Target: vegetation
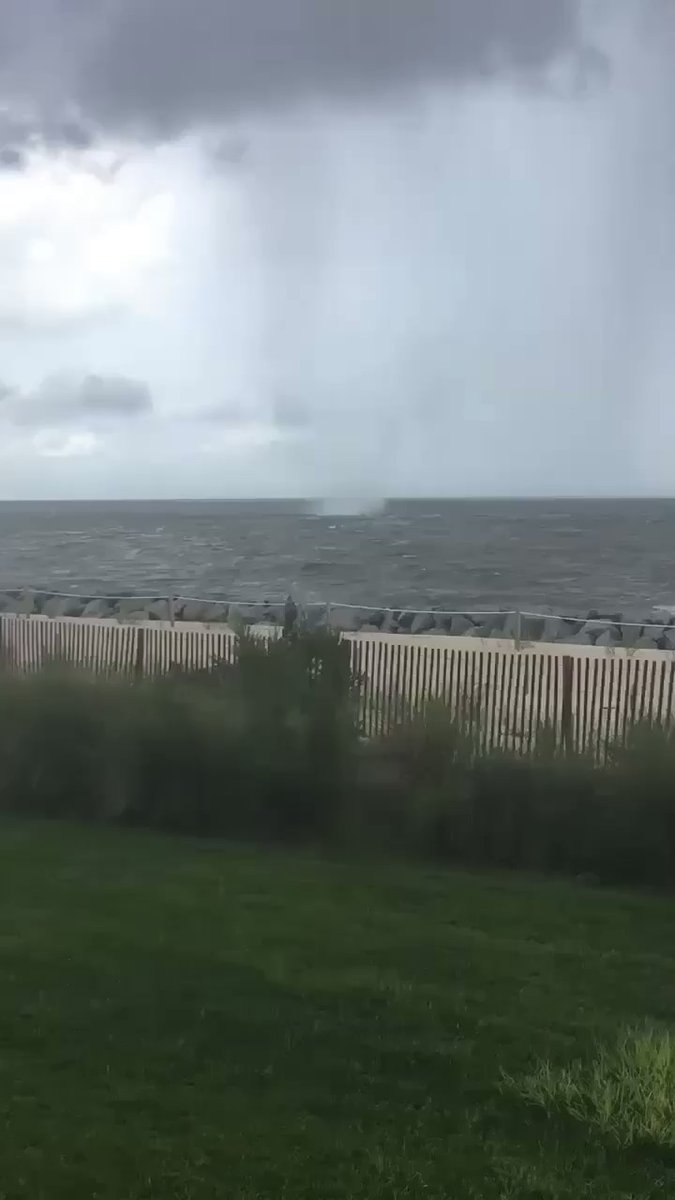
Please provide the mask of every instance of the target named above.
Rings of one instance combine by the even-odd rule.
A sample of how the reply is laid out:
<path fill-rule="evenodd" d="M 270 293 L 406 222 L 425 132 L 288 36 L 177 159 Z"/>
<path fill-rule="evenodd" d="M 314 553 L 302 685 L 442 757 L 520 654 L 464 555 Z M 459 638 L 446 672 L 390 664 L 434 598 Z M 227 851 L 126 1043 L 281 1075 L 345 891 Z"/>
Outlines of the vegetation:
<path fill-rule="evenodd" d="M 428 867 L 343 864 L 296 851 L 231 849 L 213 841 L 6 818 L 0 825 L 1 1091 L 0 1194 L 10 1200 L 381 1200 L 652 1200 L 675 1193 L 675 1161 L 658 1124 L 628 1148 L 595 1120 L 590 1103 L 571 1118 L 557 1102 L 543 1110 L 504 1086 L 503 1079 L 525 1080 L 547 1061 L 553 1076 L 578 1059 L 592 1066 L 600 1047 L 614 1046 L 619 1029 L 673 1021 L 673 901 L 515 875 L 471 875 Z M 643 1056 L 626 1043 L 619 1081 L 640 1057 L 640 1095 L 647 1098 L 650 1078 L 661 1088 L 662 1042 Z"/>
<path fill-rule="evenodd" d="M 619 1146 L 628 1147 L 636 1144 L 653 1144 L 668 1148 L 675 1146 L 675 1039 L 669 1030 L 648 1027 L 622 1030 L 612 1048 L 602 1046 L 589 1064 L 579 1060 L 570 1067 L 555 1068 L 547 1061 L 540 1064 L 534 1072 L 520 1081 L 505 1078 L 506 1088 L 550 1114 L 560 1111 L 609 1137 Z"/>
<path fill-rule="evenodd" d="M 0 808 L 10 813 L 110 821 L 177 832 L 253 840 L 330 846 L 465 865 L 521 868 L 595 878 L 599 881 L 672 886 L 675 882 L 675 731 L 645 727 L 633 728 L 625 745 L 613 747 L 602 766 L 587 757 L 561 753 L 544 729 L 532 756 L 481 752 L 477 713 L 454 721 L 444 707 L 434 707 L 382 738 L 360 739 L 358 688 L 351 677 L 347 648 L 331 636 L 304 633 L 269 645 L 243 636 L 237 665 L 220 664 L 210 670 L 135 682 L 50 669 L 33 676 L 0 675 Z"/>

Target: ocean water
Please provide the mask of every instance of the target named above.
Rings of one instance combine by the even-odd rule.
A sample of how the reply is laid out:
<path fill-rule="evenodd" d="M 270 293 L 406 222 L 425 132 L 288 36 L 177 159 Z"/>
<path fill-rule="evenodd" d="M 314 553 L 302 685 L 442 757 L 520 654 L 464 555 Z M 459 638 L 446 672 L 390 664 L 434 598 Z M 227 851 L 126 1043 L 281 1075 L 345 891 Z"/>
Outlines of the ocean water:
<path fill-rule="evenodd" d="M 134 593 L 248 599 L 278 598 L 291 591 L 300 600 L 455 609 L 516 608 L 578 614 L 594 607 L 635 617 L 645 616 L 654 604 L 675 604 L 675 500 L 615 501 L 559 500 L 397 500 L 363 513 L 357 504 L 258 501 L 254 502 L 0 503 L 0 589 L 22 586 L 88 594 Z"/>

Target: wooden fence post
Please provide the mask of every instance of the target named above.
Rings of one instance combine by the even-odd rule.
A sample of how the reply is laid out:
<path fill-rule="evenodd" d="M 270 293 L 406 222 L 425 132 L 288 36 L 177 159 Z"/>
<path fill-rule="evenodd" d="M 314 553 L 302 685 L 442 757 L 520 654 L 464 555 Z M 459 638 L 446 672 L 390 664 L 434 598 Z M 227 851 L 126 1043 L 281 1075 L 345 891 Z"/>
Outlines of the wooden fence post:
<path fill-rule="evenodd" d="M 134 675 L 137 680 L 142 679 L 144 672 L 145 646 L 145 639 L 146 629 L 140 624 L 136 630 L 136 652 L 134 668 Z"/>
<path fill-rule="evenodd" d="M 574 660 L 571 656 L 567 655 L 562 658 L 562 692 L 561 725 L 562 744 L 565 752 L 570 752 L 572 748 L 573 718 L 572 702 L 574 674 Z"/>

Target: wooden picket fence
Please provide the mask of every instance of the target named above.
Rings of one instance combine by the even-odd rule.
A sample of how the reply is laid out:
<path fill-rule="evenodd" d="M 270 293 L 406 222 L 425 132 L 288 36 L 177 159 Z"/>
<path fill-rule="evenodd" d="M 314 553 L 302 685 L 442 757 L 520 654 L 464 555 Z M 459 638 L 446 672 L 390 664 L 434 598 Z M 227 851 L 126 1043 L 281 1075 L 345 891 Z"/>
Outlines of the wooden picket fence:
<path fill-rule="evenodd" d="M 359 689 L 364 734 L 372 738 L 413 717 L 431 701 L 440 701 L 473 733 L 477 751 L 499 748 L 530 752 L 545 729 L 567 748 L 603 756 L 610 744 L 624 739 L 629 728 L 639 721 L 670 725 L 675 718 L 675 654 L 663 651 L 634 651 L 535 645 L 517 647 L 513 642 L 381 634 L 344 634 L 350 648 L 352 667 Z M 220 661 L 236 660 L 237 636 L 227 628 L 172 626 L 163 623 L 121 624 L 111 622 L 0 615 L 0 661 L 6 671 L 34 672 L 53 662 L 74 665 L 99 674 L 123 674 L 132 679 L 165 672 L 177 664 L 186 669 L 207 668 Z"/>

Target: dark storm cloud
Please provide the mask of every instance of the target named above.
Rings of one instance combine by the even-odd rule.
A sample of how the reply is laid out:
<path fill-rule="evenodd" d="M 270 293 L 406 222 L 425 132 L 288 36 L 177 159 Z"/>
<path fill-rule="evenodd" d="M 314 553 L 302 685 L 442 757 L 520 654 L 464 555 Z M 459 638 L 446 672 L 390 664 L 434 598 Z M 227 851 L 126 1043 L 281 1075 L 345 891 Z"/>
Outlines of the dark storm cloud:
<path fill-rule="evenodd" d="M 20 64 L 19 83 L 27 78 L 45 94 L 44 80 L 64 88 L 64 100 L 76 100 L 82 111 L 106 128 L 169 132 L 203 120 L 227 119 L 294 100 L 357 97 L 416 81 L 461 81 L 494 74 L 503 68 L 535 74 L 562 53 L 571 52 L 583 57 L 578 0 L 191 0 L 31 0 L 32 21 L 27 19 L 27 0 L 3 0 L 3 26 L 0 36 L 0 84 L 4 66 Z M 73 131 L 63 127 L 60 132 L 71 142 Z"/>
<path fill-rule="evenodd" d="M 4 385 L 0 386 L 0 416 L 14 425 L 42 427 L 65 425 L 96 418 L 126 419 L 149 413 L 153 410 L 152 397 L 146 384 L 121 376 L 103 376 L 95 375 L 75 376 L 63 374 L 49 377 L 33 392 L 24 392 Z"/>
<path fill-rule="evenodd" d="M 104 123 L 147 121 L 161 128 L 180 126 L 200 118 L 219 118 L 298 99 L 365 94 L 394 85 L 422 80 L 465 79 L 495 72 L 503 63 L 528 72 L 537 69 L 562 52 L 580 47 L 577 0 L 247 0 L 117 0 L 110 7 L 111 19 L 85 74 L 82 98 Z"/>
<path fill-rule="evenodd" d="M 31 151 L 81 151 L 91 148 L 95 139 L 91 130 L 83 121 L 70 117 L 59 119 L 35 111 L 27 115 L 19 115 L 9 109 L 0 109 L 0 170 L 19 170 L 24 167 Z"/>

